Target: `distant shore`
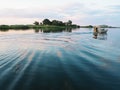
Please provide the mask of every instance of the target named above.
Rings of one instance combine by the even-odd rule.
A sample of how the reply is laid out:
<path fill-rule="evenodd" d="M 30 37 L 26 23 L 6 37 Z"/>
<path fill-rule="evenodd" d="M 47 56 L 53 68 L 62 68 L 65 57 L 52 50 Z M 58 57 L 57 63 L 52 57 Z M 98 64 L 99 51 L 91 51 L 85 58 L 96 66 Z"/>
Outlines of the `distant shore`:
<path fill-rule="evenodd" d="M 37 29 L 35 28 L 41 29 L 50 28 L 54 28 L 58 29 L 59 27 L 59 29 L 72 28 L 80 28 L 80 26 L 74 25 L 65 26 L 61 26 L 49 25 L 0 25 L 0 30 L 9 29 Z"/>
<path fill-rule="evenodd" d="M 53 20 L 45 19 L 41 22 L 37 21 L 32 22 L 34 23 L 30 25 L 0 25 L 0 30 L 4 30 L 13 29 L 17 30 L 18 29 L 24 29 L 22 30 L 27 29 L 41 29 L 49 31 L 50 29 L 53 30 L 69 29 L 84 28 L 91 28 L 95 27 L 92 25 L 88 25 L 84 26 L 75 24 L 73 24 L 71 20 L 69 20 L 65 22 L 58 20 Z M 98 25 L 102 28 L 120 28 L 120 27 L 116 27 L 105 25 Z"/>
<path fill-rule="evenodd" d="M 16 30 L 19 29 L 64 29 L 69 28 L 73 29 L 78 28 L 93 28 L 93 26 L 82 26 L 76 25 L 62 26 L 48 25 L 0 25 L 0 30 L 14 29 Z M 101 27 L 104 28 L 120 28 L 120 27 Z"/>

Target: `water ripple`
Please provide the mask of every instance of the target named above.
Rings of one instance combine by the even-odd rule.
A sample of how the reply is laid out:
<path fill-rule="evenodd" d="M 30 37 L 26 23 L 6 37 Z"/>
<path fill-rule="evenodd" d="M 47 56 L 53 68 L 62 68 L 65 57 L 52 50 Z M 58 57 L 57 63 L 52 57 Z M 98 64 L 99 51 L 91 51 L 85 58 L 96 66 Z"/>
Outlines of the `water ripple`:
<path fill-rule="evenodd" d="M 9 33 L 2 35 L 1 33 L 0 38 L 0 43 L 1 41 L 0 48 L 0 90 L 119 90 L 120 86 L 120 75 L 119 71 L 120 67 L 120 57 L 119 42 L 116 42 L 116 39 L 118 39 L 119 35 L 118 36 L 111 34 L 112 30 L 108 32 L 109 36 L 107 40 L 103 40 L 95 39 L 94 40 L 92 32 L 88 29 L 83 29 L 85 30 L 79 29 L 81 30 L 76 30 L 71 32 L 53 33 L 39 33 L 35 34 L 34 31 L 29 32 L 25 33 L 18 33 L 19 31 L 13 33 Z M 113 45 L 117 44 L 117 46 L 116 47 Z M 115 32 L 118 33 L 119 31 Z M 117 38 L 114 37 L 116 36 Z"/>

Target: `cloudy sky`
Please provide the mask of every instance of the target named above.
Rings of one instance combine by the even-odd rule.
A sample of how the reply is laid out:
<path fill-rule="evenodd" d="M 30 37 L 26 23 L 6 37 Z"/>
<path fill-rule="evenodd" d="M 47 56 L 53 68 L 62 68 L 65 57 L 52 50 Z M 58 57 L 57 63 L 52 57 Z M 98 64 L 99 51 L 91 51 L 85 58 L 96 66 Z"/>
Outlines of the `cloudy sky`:
<path fill-rule="evenodd" d="M 120 26 L 120 17 L 119 19 L 120 13 L 120 0 L 0 0 L 0 24 L 31 24 L 35 21 L 41 21 L 46 18 L 47 18 L 51 20 L 55 19 L 64 21 L 71 20 L 75 23 L 81 25 L 91 25 L 89 24 L 96 25 L 105 24 L 115 26 Z"/>

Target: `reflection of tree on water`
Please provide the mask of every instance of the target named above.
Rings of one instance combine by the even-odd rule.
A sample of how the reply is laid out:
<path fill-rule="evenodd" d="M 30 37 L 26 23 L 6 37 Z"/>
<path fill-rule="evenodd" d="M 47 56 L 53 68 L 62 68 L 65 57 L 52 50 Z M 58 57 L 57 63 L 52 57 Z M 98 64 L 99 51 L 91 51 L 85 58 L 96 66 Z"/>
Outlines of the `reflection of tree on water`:
<path fill-rule="evenodd" d="M 67 32 L 72 32 L 72 28 L 65 28 L 67 29 L 59 28 L 41 28 L 43 29 L 36 28 L 35 31 L 35 33 L 44 32 L 42 33 L 47 33 L 54 32 L 52 33 L 60 32 L 64 32 L 62 31 Z"/>
<path fill-rule="evenodd" d="M 67 28 L 63 31 L 68 32 L 72 32 L 72 28 Z"/>
<path fill-rule="evenodd" d="M 5 32 L 9 31 L 9 29 L 0 29 L 0 32 Z"/>
<path fill-rule="evenodd" d="M 43 30 L 38 28 L 35 28 L 34 31 L 36 33 L 43 32 Z"/>
<path fill-rule="evenodd" d="M 35 30 L 35 33 L 39 33 L 39 29 L 37 27 Z"/>
<path fill-rule="evenodd" d="M 93 33 L 94 37 L 93 38 L 101 40 L 107 40 L 107 33 L 99 33 L 95 32 Z"/>

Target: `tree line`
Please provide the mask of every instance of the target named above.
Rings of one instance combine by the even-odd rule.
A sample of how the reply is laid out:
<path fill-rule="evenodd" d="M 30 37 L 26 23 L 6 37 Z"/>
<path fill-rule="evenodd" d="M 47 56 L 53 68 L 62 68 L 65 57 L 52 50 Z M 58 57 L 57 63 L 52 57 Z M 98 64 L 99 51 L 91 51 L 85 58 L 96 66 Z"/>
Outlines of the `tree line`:
<path fill-rule="evenodd" d="M 54 20 L 50 21 L 49 19 L 44 19 L 42 22 L 36 21 L 33 23 L 35 25 L 0 25 L 0 30 L 14 29 L 24 29 L 37 28 L 58 28 L 56 29 L 61 28 L 80 28 L 80 26 L 75 24 L 74 23 L 73 25 L 71 20 L 69 20 L 66 22 L 65 22 L 58 20 Z"/>
<path fill-rule="evenodd" d="M 72 25 L 72 21 L 70 20 L 69 20 L 66 22 L 61 21 L 57 20 L 54 20 L 50 21 L 49 19 L 45 19 L 41 22 L 36 21 L 32 24 L 37 25 L 49 25 L 62 26 L 67 26 Z"/>

